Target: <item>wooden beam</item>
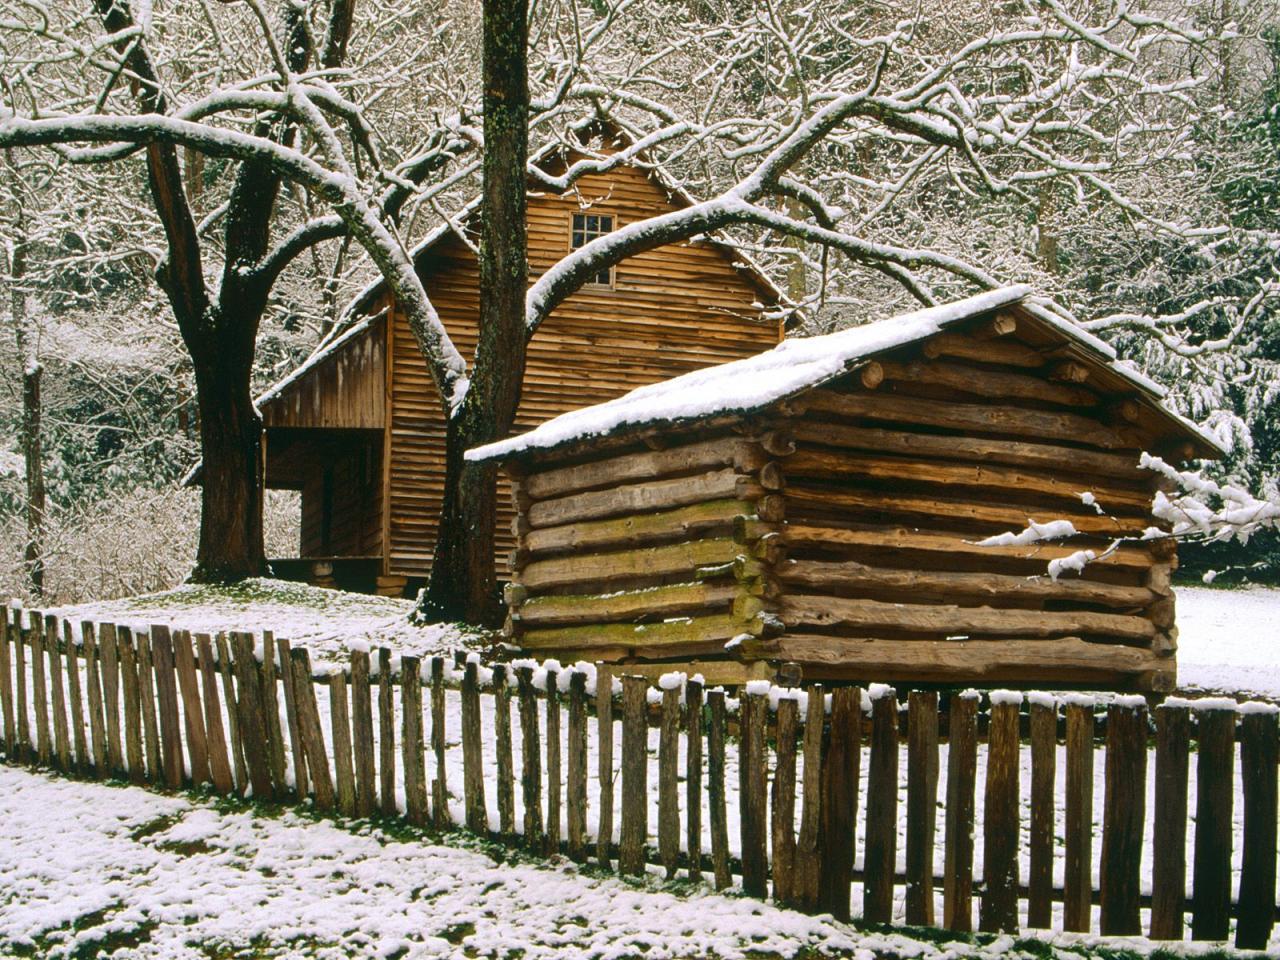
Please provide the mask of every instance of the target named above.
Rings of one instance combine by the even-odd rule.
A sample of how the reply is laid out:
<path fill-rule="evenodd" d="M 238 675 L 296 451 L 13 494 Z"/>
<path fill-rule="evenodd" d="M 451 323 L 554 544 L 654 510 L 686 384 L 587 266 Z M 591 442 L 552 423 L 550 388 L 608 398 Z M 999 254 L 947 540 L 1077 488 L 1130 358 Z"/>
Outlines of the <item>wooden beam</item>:
<path fill-rule="evenodd" d="M 1086 475 L 1098 474 L 1134 482 L 1149 482 L 1153 474 L 1139 468 L 1137 455 L 1108 453 L 1045 443 L 900 431 L 877 427 L 802 421 L 794 426 L 794 436 L 801 442 L 829 447 L 933 457 L 952 460 L 1004 463 L 1017 466 L 1045 466 Z"/>
<path fill-rule="evenodd" d="M 756 511 L 751 502 L 730 498 L 709 500 L 670 510 L 646 512 L 603 520 L 580 522 L 527 531 L 522 544 L 532 555 L 594 547 L 617 546 L 637 546 L 656 540 L 705 532 L 719 527 L 728 529 L 736 517 L 753 515 Z"/>
<path fill-rule="evenodd" d="M 976 634 L 1006 637 L 1048 637 L 1085 634 L 1104 635 L 1138 643 L 1149 643 L 1158 631 L 1150 621 L 1140 617 L 1081 611 L 1037 611 L 958 606 L 953 604 L 904 604 L 816 595 L 789 595 L 782 598 L 779 615 L 788 627 L 799 626 L 843 627 L 858 630 L 892 630 L 931 636 Z"/>
<path fill-rule="evenodd" d="M 523 488 L 533 500 L 544 500 L 583 490 L 628 482 L 711 470 L 718 467 L 733 466 L 743 473 L 754 471 L 768 458 L 758 445 L 739 437 L 727 436 L 673 447 L 663 450 L 625 454 L 530 474 L 524 479 Z"/>
<path fill-rule="evenodd" d="M 651 651 L 662 657 L 664 648 L 696 644 L 723 649 L 723 643 L 742 634 L 759 633 L 760 625 L 758 620 L 744 621 L 727 614 L 686 618 L 647 624 L 617 623 L 530 630 L 522 635 L 520 642 L 526 649 L 539 650 L 550 647 L 590 650 L 622 647 L 640 652 Z"/>
<path fill-rule="evenodd" d="M 522 624 L 563 624 L 611 622 L 647 615 L 670 614 L 689 611 L 705 611 L 715 606 L 727 611 L 741 589 L 734 584 L 683 583 L 601 595 L 554 595 L 535 597 L 516 607 L 514 613 Z"/>
<path fill-rule="evenodd" d="M 937 400 L 908 397 L 835 392 L 828 390 L 815 390 L 808 394 L 810 410 L 845 418 L 907 423 L 948 429 L 1073 442 L 1106 449 L 1135 449 L 1140 446 L 1117 430 L 1091 418 L 1072 413 L 1038 410 L 1008 405 L 953 403 L 941 403 Z"/>
<path fill-rule="evenodd" d="M 703 474 L 634 484 L 580 493 L 556 499 L 537 501 L 528 506 L 526 513 L 531 527 L 535 529 L 581 521 L 662 509 L 724 498 L 754 500 L 763 492 L 758 485 L 731 467 Z"/>
<path fill-rule="evenodd" d="M 777 575 L 784 584 L 814 589 L 844 597 L 849 590 L 890 591 L 909 594 L 913 603 L 922 600 L 988 600 L 999 602 L 1061 600 L 1139 610 L 1156 601 L 1156 594 L 1144 587 L 1129 587 L 1070 578 L 1051 579 L 1047 577 L 1031 578 L 982 572 L 974 573 L 882 568 L 851 561 L 831 562 L 788 560 L 779 565 Z"/>
<path fill-rule="evenodd" d="M 1077 539 L 1062 544 L 1046 542 L 1022 546 L 1004 546 L 982 547 L 958 534 L 897 525 L 852 524 L 842 527 L 828 527 L 817 524 L 792 523 L 781 527 L 782 539 L 789 549 L 843 547 L 874 548 L 925 552 L 983 560 L 993 557 L 1030 561 L 1042 566 L 1052 559 L 1065 557 L 1085 547 L 1094 547 L 1100 552 L 1107 546 L 1102 542 L 1083 544 Z M 1148 551 L 1138 545 L 1123 545 L 1110 555 L 1093 562 L 1102 565 L 1146 570 L 1152 566 L 1152 557 Z M 1148 583 L 1154 593 L 1160 593 L 1154 583 Z M 1167 578 L 1167 565 L 1163 569 Z"/>
<path fill-rule="evenodd" d="M 960 333 L 944 332 L 935 335 L 924 342 L 922 352 L 930 359 L 947 356 L 989 363 L 1037 369 L 1045 363 L 1045 357 L 1034 348 L 1018 341 L 998 342 L 975 339 Z"/>
<path fill-rule="evenodd" d="M 1034 493 L 1079 504 L 1083 492 L 1094 492 L 1099 505 L 1108 510 L 1126 507 L 1149 513 L 1152 502 L 1151 491 L 1115 489 L 1102 484 L 1083 484 L 1059 478 L 1050 473 L 1003 466 L 982 464 L 941 463 L 930 460 L 872 456 L 804 448 L 786 460 L 786 473 L 791 478 L 823 480 L 853 477 L 877 480 L 934 483 L 950 487 L 1004 488 L 1011 491 Z"/>
<path fill-rule="evenodd" d="M 802 664 L 806 679 L 827 676 L 853 680 L 866 677 L 927 682 L 992 683 L 1014 681 L 1057 684 L 1115 680 L 1159 684 L 1161 677 L 1172 677 L 1174 662 L 1144 649 L 1120 645 L 1090 643 L 1073 636 L 1049 640 L 1026 639 L 900 642 L 895 640 L 846 638 L 788 633 L 777 642 L 779 658 Z"/>
<path fill-rule="evenodd" d="M 1115 517 L 1104 516 L 1061 504 L 1041 507 L 975 502 L 958 498 L 896 495 L 891 492 L 808 485 L 792 483 L 786 493 L 788 515 L 794 520 L 838 512 L 861 511 L 888 514 L 922 516 L 936 523 L 940 517 L 950 521 L 962 521 L 986 527 L 1019 530 L 1025 528 L 1029 519 L 1041 522 L 1063 518 L 1070 519 L 1079 532 L 1103 537 L 1140 536 L 1150 523 L 1145 518 L 1121 516 Z"/>
<path fill-rule="evenodd" d="M 1093 391 L 1077 386 L 1047 381 L 1042 377 L 974 367 L 941 361 L 900 363 L 884 361 L 879 364 L 883 379 L 909 383 L 919 383 L 943 386 L 978 396 L 1000 399 L 1027 399 L 1069 406 L 1095 407 L 1101 400 Z"/>
<path fill-rule="evenodd" d="M 519 583 L 532 590 L 583 583 L 601 583 L 615 580 L 683 573 L 693 574 L 698 568 L 732 563 L 745 549 L 730 538 L 717 538 L 602 554 L 584 553 L 527 563 L 519 572 Z"/>

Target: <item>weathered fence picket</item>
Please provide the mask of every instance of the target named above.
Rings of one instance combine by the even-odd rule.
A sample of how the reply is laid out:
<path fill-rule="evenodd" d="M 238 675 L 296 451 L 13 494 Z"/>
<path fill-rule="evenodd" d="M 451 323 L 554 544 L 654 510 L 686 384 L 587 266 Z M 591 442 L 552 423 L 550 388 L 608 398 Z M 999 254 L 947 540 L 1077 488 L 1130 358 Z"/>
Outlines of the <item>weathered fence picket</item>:
<path fill-rule="evenodd" d="M 86 662 L 86 683 L 88 690 L 88 707 L 94 772 L 100 778 L 107 776 L 109 771 L 107 755 L 105 721 L 103 711 L 103 699 L 96 634 L 92 623 L 86 621 L 81 623 L 81 631 L 83 655 Z M 17 733 L 15 729 L 11 746 L 11 752 L 16 750 Z M 10 718 L 6 714 L 6 730 Z M 8 616 L 3 619 L 8 623 Z M 6 655 L 5 660 L 7 666 L 8 659 Z"/>
<path fill-rule="evenodd" d="M 679 706 L 680 692 L 677 686 L 671 686 L 663 690 L 660 719 L 658 794 L 658 839 L 659 855 L 668 879 L 675 878 L 678 868 L 680 829 L 678 767 L 679 737 Z"/>
<path fill-rule="evenodd" d="M 823 753 L 821 791 L 821 836 L 818 908 L 830 912 L 838 919 L 850 918 L 856 824 L 861 734 L 861 689 L 841 686 L 832 692 L 829 747 Z"/>
<path fill-rule="evenodd" d="M 69 620 L 62 620 L 63 650 L 65 659 L 74 761 L 75 769 L 82 774 L 88 773 L 89 761 L 86 741 L 84 705 L 82 696 L 79 657 L 77 652 L 72 624 Z"/>
<path fill-rule="evenodd" d="M 998 698 L 992 697 L 988 734 L 988 746 L 983 827 L 984 863 L 983 876 L 984 890 L 979 909 L 979 928 L 985 931 L 1016 931 L 1019 884 L 1018 846 L 1019 830 L 1019 707 L 1021 695 L 1004 693 Z"/>
<path fill-rule="evenodd" d="M 217 658 L 224 694 L 236 792 L 243 797 L 249 788 L 249 779 L 241 734 L 240 709 L 236 693 L 229 639 L 225 633 L 219 633 L 216 639 L 217 647 Z M 307 675 L 310 684 L 309 663 L 308 658 Z"/>
<path fill-rule="evenodd" d="M 908 724 L 906 870 L 905 918 L 908 924 L 933 926 L 934 922 L 934 841 L 935 837 L 938 766 L 938 698 L 935 692 L 911 691 L 908 701 Z"/>
<path fill-rule="evenodd" d="M 377 805 L 377 787 L 371 681 L 370 677 L 371 669 L 370 656 L 367 650 L 352 650 L 350 656 L 350 672 L 352 731 L 356 788 L 356 815 L 363 818 L 373 815 Z"/>
<path fill-rule="evenodd" d="M 59 767 L 65 770 L 70 768 L 71 754 L 69 736 L 66 696 L 63 680 L 62 659 L 60 651 L 58 621 L 55 615 L 45 615 L 43 633 L 48 659 L 48 676 L 51 694 L 52 720 L 55 753 Z"/>
<path fill-rule="evenodd" d="M 730 886 L 732 879 L 730 874 L 725 781 L 726 749 L 725 745 L 726 705 L 723 691 L 713 690 L 707 693 L 708 723 L 708 776 L 709 822 L 711 834 L 711 851 L 715 888 L 721 890 Z"/>
<path fill-rule="evenodd" d="M 599 812 L 596 851 L 596 857 L 599 865 L 607 870 L 611 869 L 610 846 L 612 841 L 614 804 L 613 795 L 613 749 L 614 741 L 612 675 L 609 667 L 602 663 L 596 663 L 596 694 L 598 765 L 597 775 L 598 781 Z"/>
<path fill-rule="evenodd" d="M 32 675 L 32 698 L 36 721 L 36 756 L 39 763 L 47 765 L 51 762 L 53 753 L 50 716 L 50 702 L 48 690 L 46 662 L 44 653 L 43 629 L 41 615 L 33 610 L 29 615 L 28 636 L 31 653 Z"/>
<path fill-rule="evenodd" d="M 314 792 L 314 803 L 318 810 L 333 810 L 335 801 L 334 790 L 314 689 L 309 653 L 306 648 L 298 648 L 290 651 L 294 690 L 300 736 L 306 757 L 308 780 Z"/>
<path fill-rule="evenodd" d="M 195 657 L 190 634 L 185 631 L 178 631 L 173 634 L 175 665 L 179 690 L 181 697 L 192 783 L 196 787 L 210 780 L 207 741 L 199 690 L 196 674 Z M 274 682 L 270 689 L 274 692 Z"/>
<path fill-rule="evenodd" d="M 159 783 L 162 779 L 162 762 L 159 737 L 159 731 L 154 680 L 154 664 L 149 635 L 144 632 L 136 635 L 140 704 L 146 762 L 147 777 L 153 782 Z M 213 695 L 216 703 L 216 689 Z"/>
<path fill-rule="evenodd" d="M 1239 888 L 1239 905 L 1235 944 L 1240 949 L 1265 949 L 1270 939 L 1275 917 L 1277 825 L 1277 716 L 1274 710 L 1249 712 L 1241 718 L 1240 731 L 1243 798 L 1243 854 Z"/>
<path fill-rule="evenodd" d="M 515 837 L 513 745 L 511 723 L 510 688 L 508 680 L 508 667 L 499 663 L 493 669 L 497 783 L 496 790 L 499 815 L 499 830 L 503 837 L 509 841 Z"/>
<path fill-rule="evenodd" d="M 548 668 L 545 673 L 546 681 L 545 707 L 546 723 L 546 788 L 547 804 L 545 847 L 548 854 L 558 854 L 560 847 L 562 795 L 562 767 L 559 681 L 559 675 L 556 670 Z"/>
<path fill-rule="evenodd" d="M 204 718 L 211 779 L 215 790 L 222 795 L 230 795 L 234 790 L 234 783 L 223 725 L 221 704 L 218 694 L 216 668 L 214 662 L 212 639 L 208 634 L 197 634 L 196 639 L 203 694 Z M 284 678 L 286 691 L 291 689 L 290 678 L 287 673 Z M 287 672 L 289 661 L 286 657 L 283 661 Z"/>
<path fill-rule="evenodd" d="M 1065 854 L 1063 929 L 1074 932 L 1089 932 L 1092 906 L 1093 772 L 1093 744 L 1094 720 L 1091 702 L 1069 698 L 1066 707 Z"/>
<path fill-rule="evenodd" d="M 944 830 L 944 927 L 955 931 L 968 932 L 972 930 L 973 863 L 974 839 L 973 835 L 976 781 L 978 697 L 962 693 L 951 698 L 948 716 L 948 770 Z"/>
<path fill-rule="evenodd" d="M 183 779 L 183 758 L 172 639 L 169 629 L 161 624 L 151 627 L 152 654 L 156 686 L 163 774 L 165 785 L 172 789 L 180 789 Z M 265 798 L 270 796 L 269 784 L 253 778 L 254 795 Z M 118 637 L 120 653 L 124 653 L 128 641 L 123 633 Z M 240 689 L 242 702 L 244 699 L 243 680 Z M 243 712 L 241 718 L 241 730 L 245 729 Z"/>
<path fill-rule="evenodd" d="M 772 857 L 770 867 L 773 880 L 773 898 L 778 904 L 793 905 L 796 900 L 796 879 L 795 795 L 797 767 L 796 744 L 798 725 L 798 704 L 794 698 L 789 697 L 779 700 L 777 711 L 776 744 L 776 757 L 771 807 L 771 847 Z"/>
<path fill-rule="evenodd" d="M 446 730 L 445 725 L 444 659 L 438 656 L 431 659 L 431 727 L 430 738 L 435 766 L 435 776 L 432 781 L 431 788 L 433 819 L 438 828 L 446 825 L 450 818 L 448 808 L 448 792 L 445 761 Z M 421 705 L 420 700 L 414 710 L 419 717 L 417 730 L 421 733 Z M 407 714 L 410 708 L 408 701 L 404 700 L 401 708 Z M 406 767 L 405 777 L 406 789 L 409 781 L 409 773 Z M 414 657 L 414 668 L 417 669 L 418 661 Z M 421 756 L 420 749 L 414 756 Z M 406 669 L 402 661 L 402 671 Z"/>
<path fill-rule="evenodd" d="M 1190 710 L 1186 707 L 1164 704 L 1156 709 L 1155 783 L 1153 836 L 1152 896 L 1149 935 L 1152 939 L 1182 939 L 1184 926 L 1186 869 L 1186 835 L 1188 804 L 1188 778 L 1191 730 Z"/>
<path fill-rule="evenodd" d="M 465 821 L 468 828 L 475 832 L 486 833 L 488 829 L 484 784 L 482 745 L 482 725 L 477 663 L 469 659 L 465 665 L 461 688 L 461 718 L 464 773 L 464 797 Z"/>
<path fill-rule="evenodd" d="M 691 678 L 686 685 L 686 823 L 688 878 L 696 883 L 702 876 L 702 746 L 702 720 L 703 686 L 700 681 Z"/>
<path fill-rule="evenodd" d="M 870 922 L 887 923 L 892 919 L 893 893 L 898 831 L 897 808 L 899 752 L 898 731 L 898 707 L 895 690 L 888 688 L 872 694 L 872 723 L 867 783 L 864 896 L 864 918 Z M 844 842 L 837 834 L 842 846 Z"/>
<path fill-rule="evenodd" d="M 1139 698 L 1136 703 L 1115 702 L 1108 709 L 1105 767 L 1103 832 L 1100 865 L 1100 930 L 1105 935 L 1138 935 L 1141 931 L 1140 908 L 1141 854 L 1146 801 L 1147 713 L 1145 705 Z"/>
<path fill-rule="evenodd" d="M 1230 919 L 1233 782 L 1235 743 L 1235 713 L 1230 708 L 1197 710 L 1198 734 L 1196 827 L 1194 842 L 1192 921 L 1192 939 L 1197 940 L 1225 940 L 1228 936 Z"/>
<path fill-rule="evenodd" d="M 124 735 L 129 779 L 135 783 L 143 783 L 147 777 L 144 769 L 141 697 L 141 680 L 139 676 L 136 645 L 132 631 L 123 627 L 118 630 L 117 639 L 120 672 L 122 683 L 124 715 Z M 173 787 L 178 785 L 165 781 L 168 786 Z M 150 676 L 143 678 L 150 684 Z M 155 782 L 162 782 L 158 777 Z"/>
<path fill-rule="evenodd" d="M 406 655 L 401 658 L 402 745 L 406 815 L 409 822 L 417 826 L 425 826 L 428 821 L 428 807 L 425 765 L 425 745 L 423 731 L 423 705 L 421 679 L 421 662 L 418 657 Z M 432 665 L 433 698 L 438 662 L 439 672 L 443 674 L 443 664 L 440 658 L 434 658 Z M 432 737 L 434 743 L 437 736 L 443 742 L 444 732 L 442 728 L 438 732 L 433 724 Z M 437 771 L 438 779 L 443 782 L 443 769 Z"/>
<path fill-rule="evenodd" d="M 384 647 L 378 650 L 379 720 L 379 748 L 380 810 L 384 816 L 394 816 L 397 811 L 395 787 L 396 754 L 395 745 L 394 698 L 395 691 L 390 650 Z"/>
<path fill-rule="evenodd" d="M 1031 764 L 1027 927 L 1046 928 L 1051 926 L 1053 890 L 1053 836 L 1054 795 L 1056 772 L 1057 709 L 1051 698 L 1032 698 L 1029 707 L 1029 725 Z"/>
<path fill-rule="evenodd" d="M 356 812 L 356 789 L 346 675 L 336 671 L 328 677 L 330 698 L 331 742 L 334 761 L 337 806 L 340 812 L 347 816 L 354 816 Z"/>
<path fill-rule="evenodd" d="M 571 673 L 569 694 L 566 796 L 567 802 L 567 853 L 574 862 L 585 862 L 587 854 L 587 771 L 589 743 L 588 738 L 586 699 L 586 674 L 580 671 Z"/>
<path fill-rule="evenodd" d="M 623 709 L 621 819 L 619 858 L 619 871 L 625 875 L 638 875 L 642 873 L 645 860 L 645 845 L 648 829 L 647 737 L 646 700 L 647 681 L 642 677 L 629 675 L 623 677 Z"/>

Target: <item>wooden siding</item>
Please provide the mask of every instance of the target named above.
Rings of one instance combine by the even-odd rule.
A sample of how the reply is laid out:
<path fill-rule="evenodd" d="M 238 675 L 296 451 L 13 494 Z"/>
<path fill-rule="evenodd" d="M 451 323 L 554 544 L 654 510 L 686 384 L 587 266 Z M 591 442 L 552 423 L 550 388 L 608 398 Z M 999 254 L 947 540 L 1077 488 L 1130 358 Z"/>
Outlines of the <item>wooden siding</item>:
<path fill-rule="evenodd" d="M 616 268 L 614 287 L 588 286 L 557 308 L 531 341 L 516 432 L 527 430 L 554 415 L 616 397 L 634 388 L 703 367 L 755 354 L 774 345 L 781 335 L 778 322 L 761 317 L 762 290 L 718 246 L 703 242 L 667 246 L 626 260 Z M 389 457 L 388 574 L 421 577 L 428 573 L 443 484 L 444 423 L 439 400 L 406 322 L 397 315 L 392 325 L 393 373 Z M 640 170 L 624 166 L 607 174 L 585 177 L 576 196 L 531 195 L 529 204 L 530 270 L 535 278 L 568 252 L 570 217 L 581 209 L 577 196 L 594 201 L 591 212 L 612 214 L 618 226 L 674 206 L 663 191 Z M 463 356 L 473 356 L 478 309 L 478 273 L 475 258 L 457 238 L 445 238 L 419 262 L 431 297 Z M 498 557 L 502 568 L 513 541 L 507 532 L 513 515 L 504 492 L 500 498 Z"/>
<path fill-rule="evenodd" d="M 365 436 L 330 437 L 311 446 L 302 487 L 300 537 L 300 557 L 361 556 L 378 556 L 381 552 L 382 490 L 381 476 L 382 452 L 381 436 L 373 434 Z"/>
<path fill-rule="evenodd" d="M 385 321 L 379 318 L 322 359 L 312 368 L 288 383 L 276 395 L 259 405 L 266 428 L 320 428 L 381 429 L 385 422 Z"/>

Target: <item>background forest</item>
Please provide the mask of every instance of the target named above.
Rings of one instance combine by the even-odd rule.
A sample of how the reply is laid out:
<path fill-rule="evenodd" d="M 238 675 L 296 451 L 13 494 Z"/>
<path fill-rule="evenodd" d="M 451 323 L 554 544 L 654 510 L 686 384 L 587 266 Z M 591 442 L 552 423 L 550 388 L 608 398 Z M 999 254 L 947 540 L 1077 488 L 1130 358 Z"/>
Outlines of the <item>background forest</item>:
<path fill-rule="evenodd" d="M 1280 461 L 1280 242 L 1280 21 L 1272 4 L 1171 0 L 1142 6 L 1185 25 L 1197 42 L 1150 45 L 1138 55 L 1176 80 L 1132 94 L 1117 75 L 1108 128 L 1088 131 L 1109 150 L 1110 185 L 1124 189 L 1123 199 L 1064 178 L 1029 176 L 994 162 L 986 185 L 908 137 L 860 136 L 857 125 L 809 154 L 792 205 L 806 207 L 806 187 L 822 191 L 826 214 L 867 242 L 906 245 L 977 265 L 1003 283 L 1031 282 L 1170 390 L 1171 405 L 1215 434 L 1232 452 L 1207 473 L 1275 500 Z M 0 588 L 12 597 L 27 594 L 22 373 L 40 369 L 41 459 L 46 490 L 44 594 L 58 602 L 118 596 L 172 586 L 192 568 L 199 520 L 199 492 L 179 485 L 199 456 L 192 367 L 155 272 L 165 255 L 163 228 L 147 198 L 147 177 L 140 155 L 103 167 L 74 164 L 56 151 L 4 151 L 0 190 L 0 318 Z M 649 155 L 696 197 L 716 196 L 738 181 L 752 160 L 749 136 L 718 132 L 787 123 L 788 105 L 805 99 L 808 76 L 816 88 L 836 89 L 868 37 L 884 29 L 909 32 L 921 56 L 954 51 L 995 28 L 1036 21 L 1039 3 L 959 3 L 920 8 L 912 19 L 878 4 L 687 0 L 550 0 L 532 8 L 529 53 L 532 94 L 551 106 L 537 114 L 529 136 L 534 150 L 601 113 L 645 137 L 640 117 L 697 118 L 695 135 L 652 139 Z M 430 179 L 416 185 L 397 220 L 407 245 L 448 219 L 478 190 L 479 4 L 363 4 L 341 75 L 344 94 L 370 118 L 385 157 L 439 157 Z M 737 226 L 728 235 L 759 260 L 805 314 L 799 335 L 849 326 L 915 307 L 910 284 L 892 271 L 762 227 Z M 330 239 L 296 257 L 272 288 L 257 339 L 254 386 L 261 389 L 296 365 L 343 319 L 344 306 L 378 271 L 350 239 Z M 151 45 L 179 92 L 194 98 L 226 73 L 254 71 L 253 19 L 244 5 L 158 1 L 150 15 Z M 1229 570 L 1236 579 L 1280 581 L 1280 538 L 1268 530 L 1250 538 L 1185 546 L 1184 574 Z M 236 165 L 182 149 L 182 175 L 204 241 L 217 248 Z M 22 39 L 51 29 L 43 4 L 2 0 L 0 62 L 31 64 Z M 296 552 L 297 503 L 287 494 L 267 495 L 267 555 Z M 1044 70 L 1009 68 L 958 76 L 955 83 L 986 84 L 988 98 L 1038 82 Z M 277 233 L 315 218 L 316 199 L 296 187 L 282 191 Z M 1063 44 L 1059 77 L 1090 77 L 1088 45 Z M 941 300 L 971 292 L 962 277 L 944 272 L 931 278 L 931 295 Z M 610 93 L 593 101 L 556 100 L 556 90 L 572 82 Z"/>

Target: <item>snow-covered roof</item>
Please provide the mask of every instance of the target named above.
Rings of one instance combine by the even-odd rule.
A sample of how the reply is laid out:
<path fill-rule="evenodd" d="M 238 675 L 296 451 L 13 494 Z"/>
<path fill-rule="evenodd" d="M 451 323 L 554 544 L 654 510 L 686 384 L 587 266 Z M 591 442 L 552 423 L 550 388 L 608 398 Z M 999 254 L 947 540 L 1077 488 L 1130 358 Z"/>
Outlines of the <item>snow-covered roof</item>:
<path fill-rule="evenodd" d="M 637 388 L 617 399 L 557 416 L 526 433 L 468 450 L 466 458 L 472 461 L 494 460 L 562 446 L 589 438 L 631 431 L 659 423 L 690 423 L 721 415 L 751 413 L 836 379 L 879 353 L 916 343 L 957 323 L 1013 304 L 1053 328 L 1140 391 L 1176 424 L 1213 449 L 1220 449 L 1213 438 L 1159 404 L 1162 388 L 1118 359 L 1112 347 L 1060 317 L 1040 303 L 1028 302 L 1033 290 L 1026 285 L 1016 285 L 821 336 L 785 340 L 775 348 L 752 357 L 694 371 L 669 380 Z"/>

